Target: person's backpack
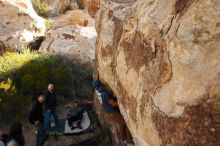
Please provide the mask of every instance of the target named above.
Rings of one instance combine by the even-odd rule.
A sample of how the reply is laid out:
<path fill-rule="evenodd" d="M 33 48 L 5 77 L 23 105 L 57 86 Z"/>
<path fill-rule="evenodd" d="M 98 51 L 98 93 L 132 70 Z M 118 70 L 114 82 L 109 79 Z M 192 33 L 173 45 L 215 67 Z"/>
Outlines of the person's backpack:
<path fill-rule="evenodd" d="M 68 115 L 67 113 L 67 118 L 69 126 L 72 127 L 74 122 L 77 121 L 81 120 L 82 119 L 84 110 L 81 108 L 78 108 L 74 109 L 70 109 L 70 111 Z"/>

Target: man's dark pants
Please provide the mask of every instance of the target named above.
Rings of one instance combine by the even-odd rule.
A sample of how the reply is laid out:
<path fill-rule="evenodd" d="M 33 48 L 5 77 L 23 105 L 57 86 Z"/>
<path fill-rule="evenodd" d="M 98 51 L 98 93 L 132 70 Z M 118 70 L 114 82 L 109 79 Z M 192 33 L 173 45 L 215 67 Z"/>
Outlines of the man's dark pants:
<path fill-rule="evenodd" d="M 37 131 L 36 146 L 43 146 L 43 145 L 47 139 L 48 136 L 44 128 L 44 127 L 43 123 L 39 123 L 36 125 Z"/>

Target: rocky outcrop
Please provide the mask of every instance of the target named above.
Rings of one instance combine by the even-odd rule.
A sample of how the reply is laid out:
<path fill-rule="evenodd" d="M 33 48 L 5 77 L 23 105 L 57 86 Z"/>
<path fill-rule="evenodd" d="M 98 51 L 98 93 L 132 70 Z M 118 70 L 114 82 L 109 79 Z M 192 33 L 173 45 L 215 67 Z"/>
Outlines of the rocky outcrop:
<path fill-rule="evenodd" d="M 69 10 L 80 9 L 82 10 L 83 9 L 87 10 L 90 15 L 95 16 L 96 12 L 99 10 L 100 6 L 103 2 L 104 2 L 108 0 L 43 0 L 42 2 L 46 4 L 50 9 L 50 13 L 54 15 L 62 14 Z"/>
<path fill-rule="evenodd" d="M 95 16 L 95 15 L 99 9 L 102 3 L 103 3 L 107 0 L 81 0 L 82 6 L 86 9 L 87 9 L 90 15 Z"/>
<path fill-rule="evenodd" d="M 17 1 L 11 0 L 1 0 L 0 3 L 0 13 L 1 11 L 0 20 L 0 40 L 4 45 L 4 50 L 21 50 L 22 46 L 33 40 L 35 37 L 44 35 L 45 31 L 44 19 L 38 16 L 35 11 L 34 11 L 30 1 L 24 0 L 15 0 Z"/>
<path fill-rule="evenodd" d="M 78 8 L 78 4 L 77 4 L 76 0 L 41 0 L 41 2 L 47 5 L 49 9 L 51 15 L 56 15 L 65 13 L 67 10 L 76 9 Z"/>
<path fill-rule="evenodd" d="M 219 27 L 220 19 L 220 2 L 217 0 L 210 0 L 206 1 L 198 0 L 166 0 L 162 1 L 154 0 L 140 0 L 132 4 L 124 1 L 109 2 L 105 4 L 97 14 L 96 23 L 96 27 L 98 35 L 96 47 L 96 66 L 101 80 L 106 86 L 110 88 L 118 99 L 120 110 L 131 132 L 137 146 L 157 146 L 161 145 L 184 146 L 192 146 L 196 145 L 203 146 L 213 146 L 220 145 L 219 137 L 220 135 L 220 111 L 219 107 L 220 101 L 220 52 L 219 48 L 220 42 L 220 31 Z"/>
<path fill-rule="evenodd" d="M 92 63 L 92 61 L 95 57 L 95 48 L 96 36 L 96 32 L 94 27 L 83 27 L 77 26 L 71 25 L 73 26 L 67 26 L 50 31 L 45 35 L 45 39 L 42 43 L 40 49 L 42 51 L 67 55 L 81 62 L 82 64 L 87 63 Z"/>
<path fill-rule="evenodd" d="M 88 13 L 82 10 L 70 10 L 72 11 L 67 11 L 67 12 L 56 19 L 55 22 L 56 27 L 62 27 L 70 25 L 78 25 L 83 27 L 92 26 L 94 27 L 95 23 L 95 20 L 92 18 L 91 17 Z"/>

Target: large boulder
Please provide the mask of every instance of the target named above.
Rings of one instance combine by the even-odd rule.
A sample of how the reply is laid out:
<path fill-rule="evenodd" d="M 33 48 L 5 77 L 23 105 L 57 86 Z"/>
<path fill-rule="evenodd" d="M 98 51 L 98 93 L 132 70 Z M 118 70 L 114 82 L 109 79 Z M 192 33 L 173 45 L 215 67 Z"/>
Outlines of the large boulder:
<path fill-rule="evenodd" d="M 139 0 L 133 4 L 132 9 L 125 7 L 126 3 L 122 1 L 114 2 L 110 2 L 101 8 L 97 16 L 96 23 L 96 27 L 98 34 L 96 47 L 96 65 L 100 79 L 105 85 L 110 88 L 118 99 L 120 110 L 131 132 L 137 146 L 157 146 L 162 145 L 185 146 L 199 145 L 202 146 L 213 146 L 220 145 L 219 137 L 220 131 L 219 125 L 220 121 L 220 48 L 219 50 L 220 42 L 220 2 L 217 0 L 209 0 L 205 1 L 199 0 L 165 0 L 161 1 L 153 0 Z"/>
<path fill-rule="evenodd" d="M 50 15 L 57 15 L 65 13 L 66 11 L 72 9 L 76 9 L 78 8 L 78 4 L 77 4 L 76 0 L 33 0 L 36 1 L 40 1 L 40 2 L 48 7 L 48 13 L 50 13 Z"/>
<path fill-rule="evenodd" d="M 109 1 L 122 3 L 127 3 L 137 1 L 135 0 L 76 0 L 78 3 L 80 9 L 80 6 L 85 9 L 89 11 L 88 12 L 91 16 L 95 16 L 98 11 L 102 6 L 104 4 Z"/>
<path fill-rule="evenodd" d="M 0 20 L 0 40 L 5 48 L 5 50 L 21 50 L 24 45 L 31 41 L 36 37 L 44 35 L 44 34 L 46 30 L 44 22 L 44 19 L 37 15 L 32 6 L 31 2 L 28 0 L 1 0 L 0 3 L 0 13 L 1 11 Z"/>
<path fill-rule="evenodd" d="M 107 0 L 81 0 L 82 6 L 86 9 L 87 9 L 90 15 L 95 16 L 95 15 L 99 9 L 102 3 L 106 1 Z"/>
<path fill-rule="evenodd" d="M 98 11 L 104 3 L 110 1 L 114 1 L 122 3 L 133 2 L 137 0 L 34 0 L 37 1 L 41 1 L 42 3 L 47 5 L 49 9 L 49 11 L 51 15 L 55 15 L 64 14 L 66 11 L 70 10 L 79 9 L 88 11 L 89 14 L 94 17 Z"/>
<path fill-rule="evenodd" d="M 103 4 L 101 10 L 97 13 L 96 22 L 96 28 L 98 36 L 96 46 L 96 67 L 99 73 L 101 78 L 103 78 L 102 74 L 105 74 L 106 80 L 102 79 L 103 82 L 111 80 L 111 82 L 114 81 L 113 68 L 112 64 L 113 58 L 113 54 L 114 52 L 117 48 L 118 43 L 122 33 L 122 26 L 123 22 L 126 17 L 126 16 L 131 10 L 132 3 L 114 3 L 110 2 Z M 121 135 L 122 135 L 119 126 L 117 124 L 107 120 L 107 116 L 104 111 L 100 104 L 99 100 L 97 100 L 97 96 L 95 96 L 94 99 L 94 106 L 98 115 L 99 115 L 99 119 L 101 124 L 108 129 L 111 135 L 113 144 L 115 146 L 123 146 L 124 144 Z M 103 62 L 101 57 L 100 56 L 102 53 L 107 55 Z M 96 78 L 96 74 L 95 73 L 94 78 Z"/>
<path fill-rule="evenodd" d="M 55 29 L 55 30 L 50 31 L 45 35 L 45 39 L 42 43 L 40 47 L 41 52 L 42 51 L 59 54 L 65 55 L 69 56 L 83 64 L 90 64 L 92 63 L 94 58 L 95 58 L 95 51 L 96 33 L 95 28 L 91 26 L 92 27 L 83 27 L 75 25 L 70 25 L 72 26 L 67 26 Z"/>
<path fill-rule="evenodd" d="M 82 10 L 71 10 L 69 11 L 68 11 L 64 14 L 58 17 L 55 21 L 55 26 L 58 27 L 62 27 L 70 25 L 78 25 L 84 27 L 90 26 L 94 26 L 95 25 L 95 21 L 94 18 L 93 18 L 86 12 Z"/>
<path fill-rule="evenodd" d="M 80 9 L 82 10 L 83 9 L 87 10 L 90 15 L 94 16 L 99 9 L 101 4 L 108 0 L 42 0 L 42 3 L 46 4 L 48 7 L 51 14 L 56 15 L 65 13 L 67 10 Z"/>

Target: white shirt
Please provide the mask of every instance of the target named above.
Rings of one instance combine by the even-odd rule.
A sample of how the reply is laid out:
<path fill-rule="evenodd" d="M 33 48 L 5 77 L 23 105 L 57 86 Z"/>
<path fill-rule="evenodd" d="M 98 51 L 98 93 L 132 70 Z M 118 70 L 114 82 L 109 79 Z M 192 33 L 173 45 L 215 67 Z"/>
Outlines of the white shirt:
<path fill-rule="evenodd" d="M 99 100 L 101 104 L 103 104 L 101 94 L 99 91 L 95 90 L 96 93 Z"/>

